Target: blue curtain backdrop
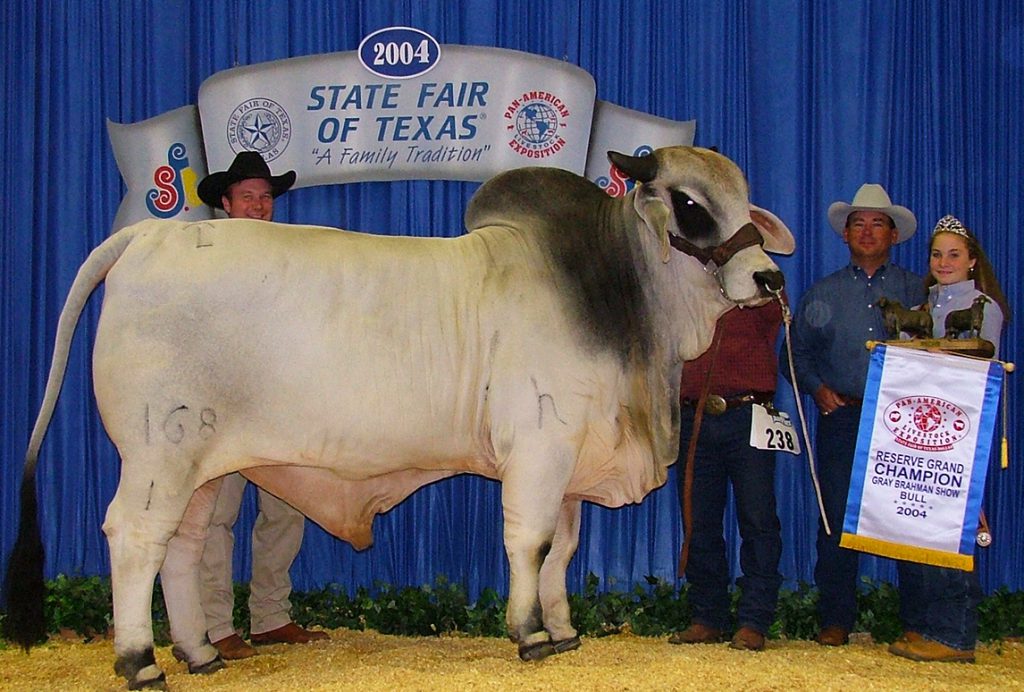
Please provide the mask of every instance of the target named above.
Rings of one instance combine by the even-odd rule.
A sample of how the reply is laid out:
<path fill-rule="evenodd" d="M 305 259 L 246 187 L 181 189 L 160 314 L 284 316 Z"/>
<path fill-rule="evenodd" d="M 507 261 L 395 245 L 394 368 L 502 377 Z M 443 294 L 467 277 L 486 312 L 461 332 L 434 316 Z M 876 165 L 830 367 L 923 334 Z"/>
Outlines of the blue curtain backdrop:
<path fill-rule="evenodd" d="M 1024 176 L 1024 6 L 1017 0 L 838 0 L 827 2 L 792 0 L 549 0 L 541 5 L 497 0 L 323 0 L 192 2 L 165 0 L 6 0 L 2 5 L 2 149 L 0 153 L 2 414 L 0 418 L 0 552 L 6 557 L 14 542 L 17 500 L 24 450 L 43 393 L 58 313 L 80 262 L 108 233 L 124 188 L 106 135 L 105 119 L 133 123 L 197 101 L 198 86 L 212 74 L 229 67 L 310 54 L 355 50 L 363 35 L 398 24 L 424 29 L 443 43 L 492 46 L 526 51 L 576 64 L 594 74 L 599 98 L 668 118 L 697 120 L 697 144 L 718 146 L 748 173 L 754 202 L 775 211 L 797 235 L 798 251 L 782 261 L 793 303 L 813 281 L 847 262 L 846 248 L 825 221 L 827 205 L 850 198 L 862 182 L 882 182 L 896 201 L 914 210 L 924 231 L 896 249 L 895 260 L 922 273 L 926 268 L 927 232 L 938 217 L 952 212 L 978 233 L 1014 306 L 1021 304 L 1019 217 Z M 489 586 L 505 594 L 507 578 L 497 483 L 464 476 L 426 488 L 377 521 L 375 546 L 359 554 L 310 523 L 293 574 L 296 588 L 428 584 L 442 574 L 476 592 Z M 100 524 L 116 485 L 119 462 L 94 409 L 89 358 L 101 300 L 96 295 L 80 322 L 62 395 L 39 464 L 47 576 L 108 574 L 108 555 Z M 475 183 L 411 182 L 348 185 L 296 190 L 280 200 L 278 220 L 329 225 L 378 233 L 451 236 L 462 233 L 462 214 Z M 681 532 L 674 477 L 640 505 L 615 510 L 586 506 L 579 552 L 569 571 L 570 588 L 577 591 L 590 571 L 609 589 L 629 589 L 649 575 L 673 581 Z M 1009 377 L 1010 470 L 991 469 L 985 503 L 996 543 L 979 555 L 985 589 L 1024 587 L 1021 433 L 1020 374 Z M 785 547 L 781 569 L 789 585 L 811 580 L 816 513 L 804 458 L 780 458 L 777 481 Z M 250 491 L 237 529 L 236 578 L 247 581 L 254 502 Z M 866 557 L 863 574 L 894 582 L 892 562 Z M 1017 359 L 1021 314 L 1007 328 L 1002 354 Z M 726 517 L 733 569 L 738 561 L 732 515 Z"/>

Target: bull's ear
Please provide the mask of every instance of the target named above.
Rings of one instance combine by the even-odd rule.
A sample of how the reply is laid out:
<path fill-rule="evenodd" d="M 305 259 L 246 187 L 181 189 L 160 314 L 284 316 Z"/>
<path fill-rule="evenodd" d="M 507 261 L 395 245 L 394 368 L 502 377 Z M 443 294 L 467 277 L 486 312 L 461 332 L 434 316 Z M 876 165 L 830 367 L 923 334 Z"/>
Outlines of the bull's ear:
<path fill-rule="evenodd" d="M 608 150 L 607 155 L 610 161 L 621 171 L 638 182 L 647 183 L 653 180 L 657 176 L 658 168 L 658 161 L 653 153 L 640 157 L 631 156 Z"/>
<path fill-rule="evenodd" d="M 787 255 L 792 254 L 795 250 L 795 240 L 791 232 L 783 221 L 768 210 L 750 204 L 750 217 L 764 239 L 763 249 L 768 252 Z"/>
<path fill-rule="evenodd" d="M 659 240 L 663 262 L 668 262 L 670 255 L 670 241 L 669 241 L 671 210 L 662 200 L 655 196 L 637 195 L 635 205 L 637 212 Z"/>

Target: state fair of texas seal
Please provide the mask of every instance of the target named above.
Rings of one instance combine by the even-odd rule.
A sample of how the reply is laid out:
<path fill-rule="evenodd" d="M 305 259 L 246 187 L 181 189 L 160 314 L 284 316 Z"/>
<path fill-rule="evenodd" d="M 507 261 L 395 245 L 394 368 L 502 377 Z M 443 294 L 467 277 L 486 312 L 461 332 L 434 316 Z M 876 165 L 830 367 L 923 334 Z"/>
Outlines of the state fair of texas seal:
<path fill-rule="evenodd" d="M 897 443 L 910 448 L 928 451 L 942 451 L 952 449 L 953 445 L 967 436 L 970 430 L 970 420 L 966 413 L 956 404 L 937 397 L 929 396 L 907 396 L 892 402 L 884 411 L 883 418 L 885 426 L 895 437 Z"/>
<path fill-rule="evenodd" d="M 269 98 L 251 98 L 238 105 L 229 116 L 227 124 L 227 137 L 230 147 L 236 154 L 246 150 L 259 152 L 268 163 L 280 156 L 288 146 L 293 131 L 289 115 L 282 106 Z"/>

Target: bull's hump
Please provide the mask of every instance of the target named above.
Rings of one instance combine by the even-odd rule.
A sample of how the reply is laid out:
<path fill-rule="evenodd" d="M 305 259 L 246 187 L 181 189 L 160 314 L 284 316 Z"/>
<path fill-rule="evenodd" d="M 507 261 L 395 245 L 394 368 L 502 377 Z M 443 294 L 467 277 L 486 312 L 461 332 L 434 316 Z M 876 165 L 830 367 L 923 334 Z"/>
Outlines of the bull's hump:
<path fill-rule="evenodd" d="M 543 167 L 529 167 L 511 170 L 496 176 L 481 186 L 470 201 L 465 216 L 465 226 L 470 230 L 492 225 L 522 226 L 540 224 L 548 227 L 563 228 L 592 223 L 601 206 L 612 200 L 599 187 L 585 178 L 562 169 Z"/>
<path fill-rule="evenodd" d="M 622 214 L 626 205 L 622 198 L 613 198 L 587 179 L 562 169 L 535 167 L 516 169 L 496 176 L 482 186 L 473 197 L 466 212 L 466 225 L 471 231 L 491 226 L 506 226 L 531 239 L 553 268 L 552 286 L 556 286 L 583 343 L 590 349 L 614 352 L 624 363 L 636 356 L 645 359 L 653 349 L 653 336 L 642 285 L 640 254 L 634 246 L 637 241 L 629 223 L 638 221 Z"/>

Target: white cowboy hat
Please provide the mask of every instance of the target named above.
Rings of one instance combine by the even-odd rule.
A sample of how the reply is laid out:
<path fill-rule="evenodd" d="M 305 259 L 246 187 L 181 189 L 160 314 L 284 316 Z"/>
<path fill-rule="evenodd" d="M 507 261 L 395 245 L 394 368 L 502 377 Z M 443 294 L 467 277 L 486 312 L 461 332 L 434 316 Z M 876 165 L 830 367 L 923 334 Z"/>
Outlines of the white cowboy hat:
<path fill-rule="evenodd" d="M 877 184 L 867 183 L 860 187 L 850 205 L 840 201 L 832 203 L 828 210 L 828 218 L 831 225 L 836 232 L 842 235 L 848 217 L 851 213 L 859 211 L 877 211 L 888 215 L 893 221 L 898 232 L 897 243 L 902 242 L 910 238 L 916 230 L 917 222 L 913 213 L 905 207 L 892 204 L 889 196 L 881 185 Z"/>

